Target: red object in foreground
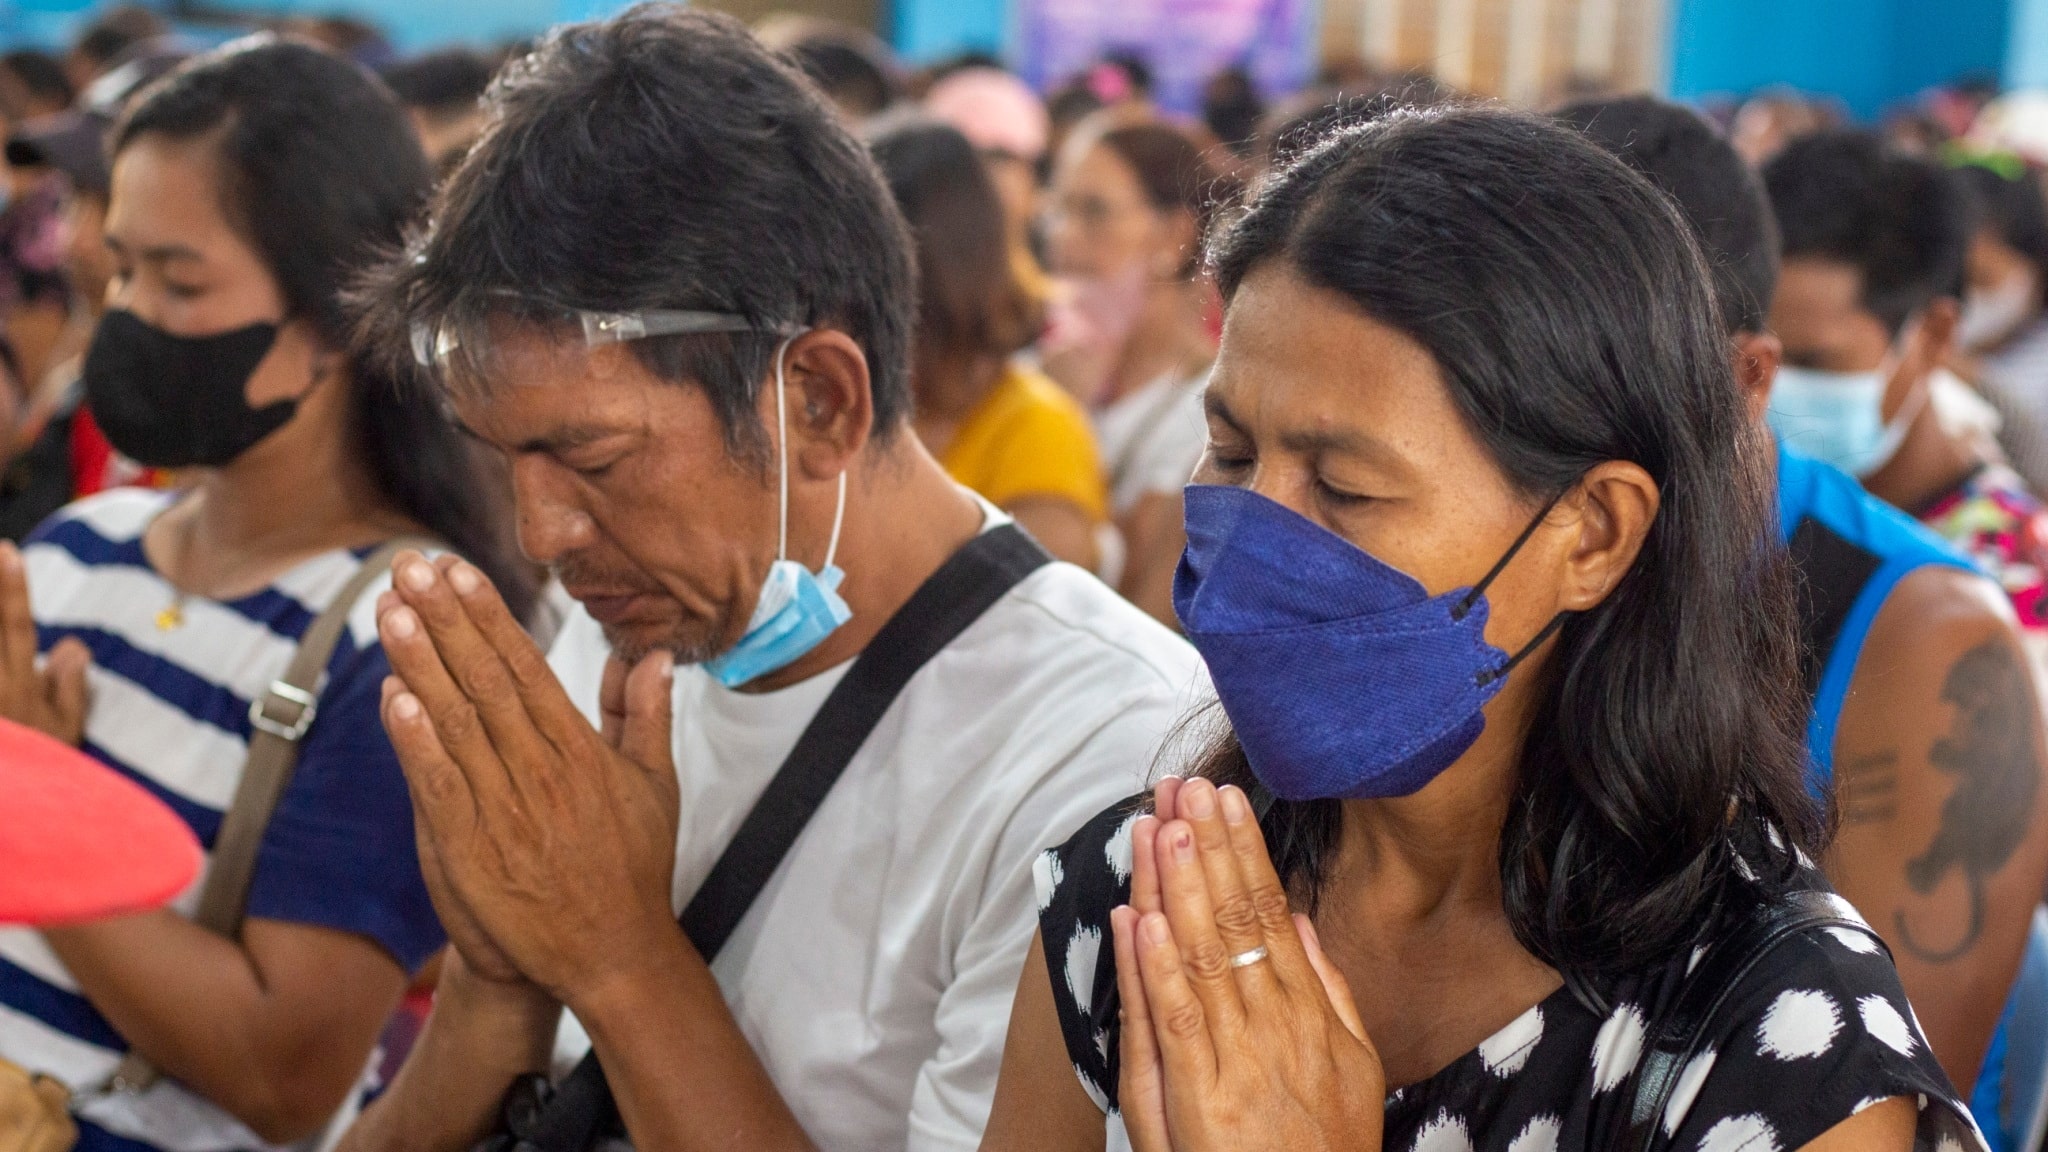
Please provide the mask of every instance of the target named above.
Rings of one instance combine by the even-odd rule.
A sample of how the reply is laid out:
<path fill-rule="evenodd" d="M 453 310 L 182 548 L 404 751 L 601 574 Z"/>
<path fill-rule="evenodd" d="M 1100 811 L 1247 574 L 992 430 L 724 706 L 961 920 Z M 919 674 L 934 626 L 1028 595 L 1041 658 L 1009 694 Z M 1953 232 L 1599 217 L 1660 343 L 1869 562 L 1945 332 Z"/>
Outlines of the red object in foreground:
<path fill-rule="evenodd" d="M 171 901 L 192 882 L 203 860 L 200 848 L 188 826 L 157 798 L 89 756 L 35 730 L 0 719 L 0 923 L 55 925 L 153 909 Z"/>

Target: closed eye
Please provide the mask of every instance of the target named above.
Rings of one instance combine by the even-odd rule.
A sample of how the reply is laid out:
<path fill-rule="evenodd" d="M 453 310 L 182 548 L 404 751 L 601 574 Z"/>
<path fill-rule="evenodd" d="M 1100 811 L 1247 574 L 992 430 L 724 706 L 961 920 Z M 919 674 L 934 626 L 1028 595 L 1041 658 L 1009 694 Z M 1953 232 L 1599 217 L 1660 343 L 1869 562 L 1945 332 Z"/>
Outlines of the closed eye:
<path fill-rule="evenodd" d="M 1256 452 L 1247 436 L 1220 420 L 1212 419 L 1210 432 L 1205 449 L 1205 458 L 1210 467 L 1221 472 L 1240 473 L 1251 468 L 1256 462 Z"/>
<path fill-rule="evenodd" d="M 622 457 L 607 460 L 601 463 L 573 463 L 563 460 L 563 464 L 579 475 L 588 479 L 601 479 L 612 471 Z"/>
<path fill-rule="evenodd" d="M 558 463 L 586 479 L 601 479 L 632 454 L 633 448 L 614 445 L 610 447 L 580 448 L 549 453 Z"/>
<path fill-rule="evenodd" d="M 1334 487 L 1322 479 L 1318 479 L 1315 484 L 1319 498 L 1334 506 L 1343 507 L 1357 507 L 1373 502 L 1376 498 L 1371 496 L 1350 492 Z"/>

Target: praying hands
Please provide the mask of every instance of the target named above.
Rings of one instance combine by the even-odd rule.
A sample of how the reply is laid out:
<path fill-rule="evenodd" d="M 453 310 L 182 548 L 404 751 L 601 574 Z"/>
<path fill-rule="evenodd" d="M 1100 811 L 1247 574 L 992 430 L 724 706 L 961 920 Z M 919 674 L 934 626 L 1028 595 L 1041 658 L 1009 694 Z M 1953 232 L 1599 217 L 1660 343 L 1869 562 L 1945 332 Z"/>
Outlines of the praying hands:
<path fill-rule="evenodd" d="M 459 958 L 427 1034 L 397 1086 L 358 1130 L 356 1147 L 382 1147 L 424 1127 L 448 1127 L 435 1141 L 468 1142 L 512 1071 L 542 1066 L 552 1023 L 547 998 L 570 1008 L 590 1032 L 629 1134 L 640 1148 L 758 1147 L 800 1149 L 809 1143 L 739 1030 L 704 960 L 676 922 L 669 902 L 681 803 L 671 744 L 673 658 L 657 651 L 630 668 L 614 658 L 602 676 L 602 730 L 586 721 L 487 580 L 466 561 L 401 553 L 394 567 L 394 590 L 379 601 L 379 630 L 395 674 L 384 687 L 382 715 L 412 788 L 421 870 Z M 690 1035 L 695 1060 L 676 1062 L 671 1040 Z M 476 1076 L 471 1044 L 490 1053 Z"/>
<path fill-rule="evenodd" d="M 497 593 L 474 566 L 449 555 L 434 562 L 408 551 L 394 563 L 394 589 L 378 603 L 379 630 L 395 674 L 384 685 L 382 715 L 412 788 L 422 871 L 452 941 L 476 975 L 503 981 L 527 980 L 566 1004 L 620 974 L 622 967 L 662 953 L 654 938 L 679 935 L 668 904 L 679 808 L 670 741 L 670 656 L 651 654 L 630 670 L 615 660 L 604 678 L 602 732 L 581 715 Z"/>
<path fill-rule="evenodd" d="M 1120 1102 L 1133 1147 L 1140 1152 L 1196 1152 L 1203 1150 L 1378 1148 L 1386 1086 L 1380 1061 L 1364 1031 L 1345 980 L 1324 955 L 1308 917 L 1292 914 L 1246 795 L 1234 786 L 1218 789 L 1208 781 L 1168 778 L 1155 791 L 1155 816 L 1141 817 L 1132 830 L 1132 903 L 1111 913 L 1122 1013 Z"/>
<path fill-rule="evenodd" d="M 46 660 L 39 662 L 36 624 L 32 614 L 25 564 L 19 548 L 11 542 L 0 542 L 0 716 L 43 732 L 75 747 L 81 742 L 89 700 L 86 672 L 92 658 L 84 643 L 75 637 L 66 637 L 53 648 Z"/>

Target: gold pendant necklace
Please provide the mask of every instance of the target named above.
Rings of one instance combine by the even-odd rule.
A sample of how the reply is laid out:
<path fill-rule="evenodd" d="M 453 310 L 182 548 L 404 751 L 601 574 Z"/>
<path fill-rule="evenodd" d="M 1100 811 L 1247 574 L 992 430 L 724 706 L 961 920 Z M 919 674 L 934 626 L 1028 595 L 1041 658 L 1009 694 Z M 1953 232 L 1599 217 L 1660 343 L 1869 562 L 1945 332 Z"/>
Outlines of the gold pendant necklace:
<path fill-rule="evenodd" d="M 168 632 L 173 631 L 182 626 L 185 620 L 185 605 L 188 597 L 184 592 L 177 592 L 170 603 L 158 612 L 155 618 L 155 624 L 159 631 Z"/>

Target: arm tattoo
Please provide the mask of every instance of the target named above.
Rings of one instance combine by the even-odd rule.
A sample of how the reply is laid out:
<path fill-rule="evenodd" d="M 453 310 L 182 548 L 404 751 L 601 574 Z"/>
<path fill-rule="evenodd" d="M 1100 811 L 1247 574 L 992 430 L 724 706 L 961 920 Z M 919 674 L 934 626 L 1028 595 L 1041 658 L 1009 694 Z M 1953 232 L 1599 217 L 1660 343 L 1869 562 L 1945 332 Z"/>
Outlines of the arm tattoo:
<path fill-rule="evenodd" d="M 1837 800 L 1842 820 L 1849 825 L 1885 822 L 1894 818 L 1897 812 L 1898 758 L 1896 749 L 1855 758 L 1843 763 L 1838 774 Z"/>
<path fill-rule="evenodd" d="M 2041 779 L 2035 752 L 2038 699 L 2026 671 L 2007 643 L 1994 639 L 1966 652 L 1948 672 L 1941 698 L 1957 707 L 1950 735 L 1935 742 L 1928 759 L 1936 768 L 1958 778 L 1954 790 L 1943 805 L 1940 828 L 1926 852 L 1906 864 L 1907 881 L 1922 895 L 1931 894 L 1953 868 L 1962 868 L 1971 899 L 1968 927 L 1959 941 L 1945 948 L 1929 948 L 1915 941 L 1902 912 L 1896 914 L 1898 937 L 1910 953 L 1923 960 L 1938 963 L 1956 959 L 1973 947 L 1983 927 L 1986 881 L 2007 862 L 2025 837 Z"/>

